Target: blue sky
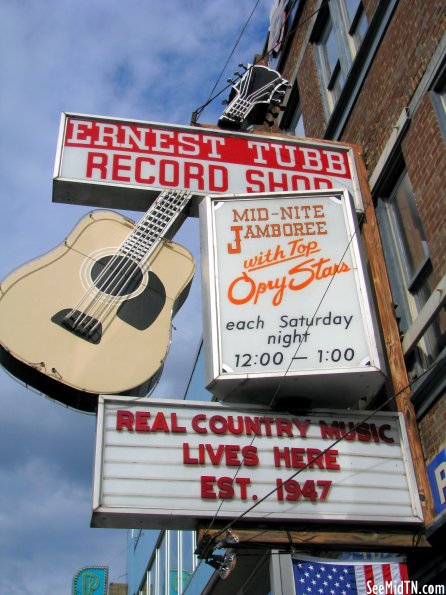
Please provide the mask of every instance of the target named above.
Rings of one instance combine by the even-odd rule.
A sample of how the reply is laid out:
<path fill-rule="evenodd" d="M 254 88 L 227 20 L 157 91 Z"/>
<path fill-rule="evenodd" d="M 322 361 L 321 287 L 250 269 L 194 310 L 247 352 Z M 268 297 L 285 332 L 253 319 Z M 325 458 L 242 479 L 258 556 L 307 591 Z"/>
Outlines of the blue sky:
<path fill-rule="evenodd" d="M 52 203 L 52 178 L 60 115 L 64 111 L 188 125 L 193 111 L 205 102 L 256 0 L 129 0 L 120 3 L 115 0 L 0 0 L 0 188 L 1 202 L 0 235 L 0 280 L 15 268 L 58 245 L 89 208 Z M 111 582 L 125 582 L 125 531 L 90 529 L 92 468 L 95 418 L 65 408 L 22 386 L 0 369 L 0 593 L 7 595 L 61 595 L 71 593 L 72 576 L 84 565 L 109 565 Z M 176 318 L 172 346 L 162 379 L 154 394 L 159 397 L 182 398 L 199 340 L 201 324 L 199 278 L 197 274 L 187 302 Z M 266 36 L 271 0 L 261 1 L 217 89 L 221 90 L 240 62 L 252 62 L 255 53 L 261 51 Z M 198 256 L 199 244 L 197 220 L 188 220 L 175 238 Z M 201 114 L 200 123 L 216 124 L 222 109 L 221 102 L 226 92 Z"/>

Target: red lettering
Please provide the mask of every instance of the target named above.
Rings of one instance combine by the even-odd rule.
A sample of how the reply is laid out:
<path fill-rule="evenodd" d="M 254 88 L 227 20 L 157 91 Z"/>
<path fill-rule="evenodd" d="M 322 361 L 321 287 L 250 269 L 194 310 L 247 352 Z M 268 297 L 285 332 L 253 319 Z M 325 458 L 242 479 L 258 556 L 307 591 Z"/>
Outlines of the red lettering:
<path fill-rule="evenodd" d="M 222 477 L 217 480 L 217 485 L 220 490 L 218 494 L 219 498 L 224 499 L 232 499 L 234 496 L 234 488 L 232 484 L 232 479 L 229 477 Z"/>
<path fill-rule="evenodd" d="M 216 476 L 201 476 L 201 498 L 206 499 L 216 499 L 217 496 L 214 491 L 214 485 L 216 480 Z"/>
<path fill-rule="evenodd" d="M 200 427 L 198 424 L 201 420 L 202 421 L 206 420 L 206 415 L 204 414 L 198 414 L 192 418 L 192 420 L 191 424 L 193 429 L 196 433 L 207 434 L 208 430 L 205 428 Z"/>
<path fill-rule="evenodd" d="M 159 181 L 162 186 L 168 186 L 175 187 L 179 186 L 179 162 L 172 160 L 161 160 L 159 164 Z"/>
<path fill-rule="evenodd" d="M 148 425 L 147 421 L 150 417 L 151 416 L 150 412 L 144 411 L 137 411 L 136 414 L 135 430 L 138 432 L 148 432 L 150 431 L 150 427 Z"/>
<path fill-rule="evenodd" d="M 224 167 L 213 165 L 209 165 L 209 190 L 216 192 L 222 192 L 227 191 L 229 186 L 228 179 L 228 170 Z M 217 181 L 217 176 L 218 172 L 220 175 L 219 185 Z"/>
<path fill-rule="evenodd" d="M 237 445 L 226 445 L 225 447 L 226 463 L 227 466 L 233 466 L 237 467 L 241 465 L 241 461 L 239 460 L 238 455 L 240 451 L 240 447 Z"/>
<path fill-rule="evenodd" d="M 246 466 L 254 466 L 258 465 L 259 461 L 259 459 L 257 453 L 257 449 L 255 446 L 249 445 L 251 446 L 246 446 L 242 448 L 243 464 Z"/>
<path fill-rule="evenodd" d="M 198 464 L 199 460 L 196 458 L 192 458 L 190 454 L 190 445 L 187 443 L 183 443 L 183 464 Z"/>
<path fill-rule="evenodd" d="M 393 438 L 390 436 L 386 436 L 385 432 L 388 430 L 391 430 L 391 426 L 389 424 L 385 424 L 379 427 L 379 435 L 382 441 L 383 441 L 389 444 L 393 444 L 395 442 Z"/>
<path fill-rule="evenodd" d="M 247 192 L 265 192 L 266 190 L 265 184 L 262 180 L 263 176 L 263 172 L 258 170 L 252 170 L 248 169 L 246 172 L 246 179 L 249 185 L 247 187 Z"/>
<path fill-rule="evenodd" d="M 148 164 L 154 167 L 155 163 L 155 160 L 149 157 L 137 157 L 135 161 L 135 181 L 138 183 L 147 184 L 151 184 L 155 183 L 155 177 L 148 175 L 147 177 L 143 177 L 142 168 L 143 164 Z"/>
<path fill-rule="evenodd" d="M 204 190 L 204 180 L 203 178 L 204 174 L 204 170 L 202 164 L 198 163 L 192 163 L 186 162 L 184 165 L 184 184 L 185 188 L 192 188 L 192 182 L 194 179 L 197 183 L 196 185 L 198 190 Z"/>
<path fill-rule="evenodd" d="M 154 432 L 160 431 L 168 433 L 170 431 L 164 415 L 162 412 L 158 412 L 155 417 L 154 421 L 152 425 L 151 431 Z"/>
<path fill-rule="evenodd" d="M 318 449 L 314 448 L 309 448 L 307 451 L 308 462 L 308 466 L 311 470 L 312 469 L 316 466 L 320 469 L 324 468 L 322 457 L 322 451 Z"/>
<path fill-rule="evenodd" d="M 285 433 L 288 437 L 293 437 L 292 426 L 291 421 L 281 418 L 277 418 L 276 421 L 277 436 L 281 436 Z"/>
<path fill-rule="evenodd" d="M 126 161 L 131 161 L 132 158 L 131 155 L 126 155 L 114 154 L 112 164 L 112 177 L 114 181 L 128 182 L 132 181 L 130 175 L 124 175 L 123 172 L 131 172 L 131 165 L 126 165 L 121 162 Z"/>
<path fill-rule="evenodd" d="M 217 416 L 212 416 L 209 420 L 209 427 L 211 431 L 215 434 L 223 434 L 227 433 L 227 423 L 226 419 L 222 416 L 216 415 Z"/>
<path fill-rule="evenodd" d="M 334 449 L 329 449 L 331 450 L 326 451 L 324 457 L 325 464 L 325 468 L 331 470 L 340 470 L 340 466 L 337 462 L 338 450 Z"/>
<path fill-rule="evenodd" d="M 240 498 L 245 501 L 248 497 L 247 490 L 248 485 L 250 485 L 251 481 L 249 478 L 236 477 L 235 482 L 240 488 Z"/>
<path fill-rule="evenodd" d="M 86 175 L 87 178 L 94 178 L 93 172 L 98 169 L 99 175 L 99 179 L 103 180 L 107 178 L 107 164 L 108 158 L 107 154 L 103 153 L 92 152 L 88 152 L 87 158 Z"/>
<path fill-rule="evenodd" d="M 226 447 L 225 446 L 220 444 L 217 448 L 215 453 L 211 444 L 206 444 L 205 447 L 208 454 L 210 460 L 213 465 L 218 465 L 221 461 Z"/>
<path fill-rule="evenodd" d="M 178 423 L 177 414 L 173 412 L 172 414 L 171 412 L 171 431 L 174 433 L 186 433 L 187 431 L 186 427 L 178 425 Z"/>
<path fill-rule="evenodd" d="M 116 430 L 120 431 L 126 429 L 131 432 L 133 432 L 133 427 L 134 417 L 132 413 L 128 411 L 122 410 L 118 410 L 116 418 Z"/>

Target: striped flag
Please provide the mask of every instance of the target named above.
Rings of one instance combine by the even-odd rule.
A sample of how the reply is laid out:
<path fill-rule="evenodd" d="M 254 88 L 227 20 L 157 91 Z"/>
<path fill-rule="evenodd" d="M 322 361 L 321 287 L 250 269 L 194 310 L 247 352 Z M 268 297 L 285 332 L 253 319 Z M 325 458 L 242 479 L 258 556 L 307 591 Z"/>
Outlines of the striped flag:
<path fill-rule="evenodd" d="M 362 561 L 356 562 L 344 562 L 336 560 L 298 559 L 296 556 L 293 560 L 293 570 L 297 595 L 369 595 L 373 594 L 388 595 L 407 595 L 411 593 L 406 564 L 398 562 L 375 563 L 369 563 Z"/>

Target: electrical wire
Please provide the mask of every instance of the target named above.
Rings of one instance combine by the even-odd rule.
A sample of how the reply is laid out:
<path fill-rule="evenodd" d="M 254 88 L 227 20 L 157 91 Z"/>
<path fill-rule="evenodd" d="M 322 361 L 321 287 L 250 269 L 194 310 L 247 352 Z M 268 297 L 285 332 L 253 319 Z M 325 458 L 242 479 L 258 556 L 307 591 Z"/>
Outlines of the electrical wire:
<path fill-rule="evenodd" d="M 279 44 L 286 44 L 291 36 L 300 28 L 306 24 L 327 5 L 329 4 L 330 0 L 323 0 L 321 6 L 307 17 L 307 18 L 288 31 L 283 40 L 278 41 L 270 50 L 263 53 L 258 59 L 254 61 L 252 65 L 248 67 L 246 72 L 249 72 L 253 68 L 264 61 L 264 59 L 273 53 Z M 208 106 L 225 92 L 232 87 L 233 83 L 229 83 L 213 96 L 212 94 L 221 78 L 230 58 L 234 52 L 236 46 L 235 46 L 223 68 L 221 73 L 206 102 L 200 106 L 193 112 L 191 120 L 193 124 L 196 124 L 201 114 Z M 294 0 L 290 7 L 288 12 L 291 12 L 298 0 Z M 246 28 L 246 24 L 242 32 L 242 34 Z M 257 7 L 258 1 L 254 9 Z M 245 72 L 243 76 L 247 75 Z M 240 37 L 237 43 L 239 43 Z"/>
<path fill-rule="evenodd" d="M 359 421 L 344 435 L 337 439 L 311 461 L 283 481 L 283 485 L 292 480 L 299 474 L 307 469 L 316 460 L 320 458 L 329 450 L 344 440 L 347 436 L 356 431 L 361 424 L 364 424 L 380 411 L 386 407 L 400 395 L 410 388 L 416 382 L 425 375 L 431 372 L 437 366 L 446 362 L 446 356 L 438 360 L 415 379 L 402 388 L 387 399 L 378 407 L 366 415 Z M 279 488 L 275 487 L 249 507 L 236 518 L 231 521 L 211 537 L 214 542 L 220 535 L 225 533 L 260 504 L 276 492 Z M 209 533 L 210 529 L 205 530 Z"/>
<path fill-rule="evenodd" d="M 240 42 L 242 37 L 254 14 L 259 4 L 260 0 L 257 1 L 240 33 L 238 38 L 233 47 L 219 75 L 212 89 L 209 94 L 206 104 L 209 102 L 215 90 L 223 75 L 226 68 L 236 49 Z"/>

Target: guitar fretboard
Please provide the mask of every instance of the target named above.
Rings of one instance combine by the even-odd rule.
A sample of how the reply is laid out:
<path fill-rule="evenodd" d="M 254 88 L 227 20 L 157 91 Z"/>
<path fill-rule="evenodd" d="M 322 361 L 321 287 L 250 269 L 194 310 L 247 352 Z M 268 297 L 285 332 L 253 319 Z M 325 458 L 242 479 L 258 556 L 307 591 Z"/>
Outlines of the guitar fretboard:
<path fill-rule="evenodd" d="M 128 257 L 141 265 L 148 257 L 160 238 L 166 234 L 189 200 L 192 192 L 183 190 L 163 190 L 132 232 L 123 243 L 118 250 L 118 254 Z"/>
<path fill-rule="evenodd" d="M 227 109 L 225 113 L 228 117 L 241 121 L 246 115 L 253 106 L 254 102 L 241 98 L 237 98 L 234 103 L 230 105 Z"/>

